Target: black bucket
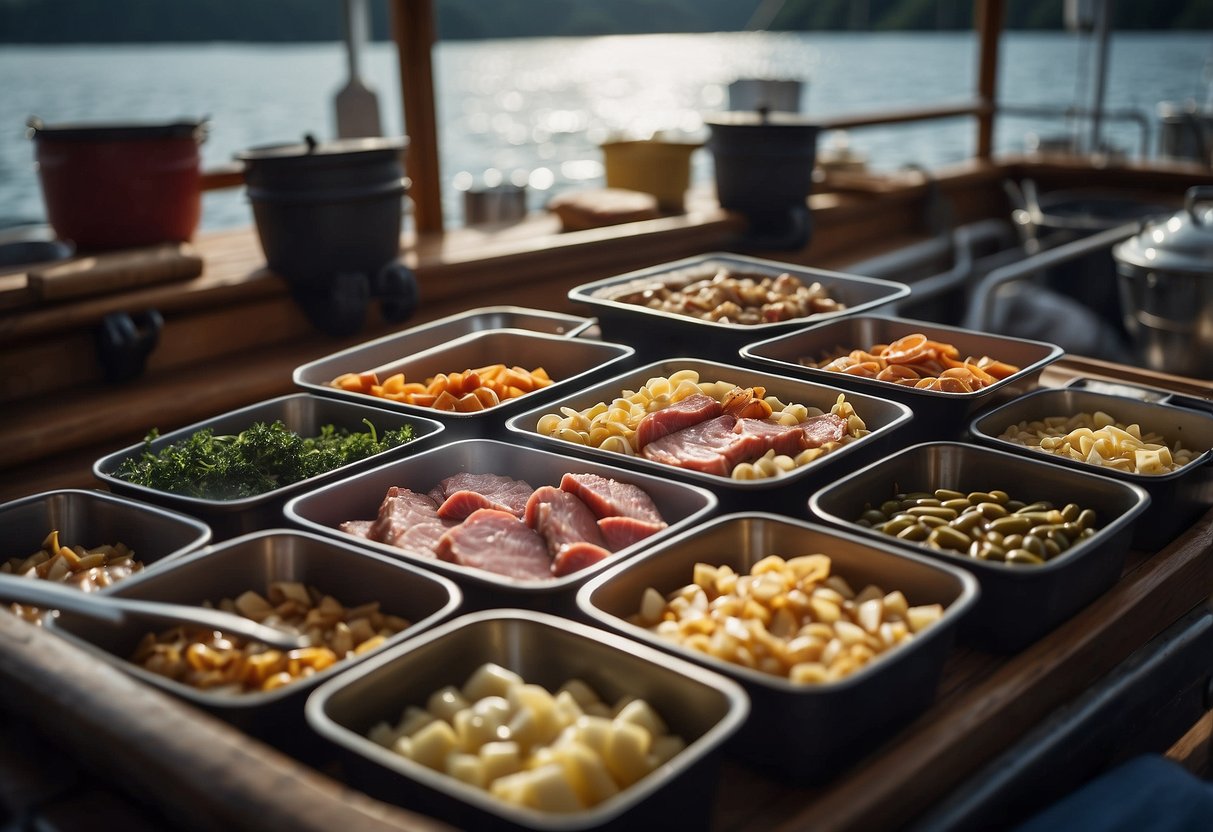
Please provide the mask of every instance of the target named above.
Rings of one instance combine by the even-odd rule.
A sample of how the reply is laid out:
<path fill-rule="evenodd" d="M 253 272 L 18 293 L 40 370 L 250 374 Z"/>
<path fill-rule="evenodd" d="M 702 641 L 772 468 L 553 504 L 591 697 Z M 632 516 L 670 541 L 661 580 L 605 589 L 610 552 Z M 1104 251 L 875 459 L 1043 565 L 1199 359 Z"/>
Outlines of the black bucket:
<path fill-rule="evenodd" d="M 723 208 L 744 214 L 751 224 L 745 243 L 772 249 L 797 249 L 807 244 L 812 233 L 807 200 L 811 191 L 819 126 L 785 113 L 758 112 L 724 113 L 704 120 L 712 130 L 707 146 L 713 153 L 718 201 Z"/>

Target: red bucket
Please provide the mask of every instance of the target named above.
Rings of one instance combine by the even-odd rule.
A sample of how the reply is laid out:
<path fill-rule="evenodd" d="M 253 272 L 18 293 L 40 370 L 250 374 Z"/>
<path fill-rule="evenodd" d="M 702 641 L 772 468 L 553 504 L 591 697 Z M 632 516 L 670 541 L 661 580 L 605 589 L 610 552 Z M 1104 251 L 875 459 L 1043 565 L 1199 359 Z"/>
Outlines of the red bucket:
<path fill-rule="evenodd" d="M 185 121 L 166 124 L 78 124 L 46 125 L 34 118 L 29 123 L 48 220 L 58 237 L 73 241 L 79 249 L 109 249 L 191 240 L 201 215 L 201 178 L 199 146 L 205 138 L 205 122 Z"/>

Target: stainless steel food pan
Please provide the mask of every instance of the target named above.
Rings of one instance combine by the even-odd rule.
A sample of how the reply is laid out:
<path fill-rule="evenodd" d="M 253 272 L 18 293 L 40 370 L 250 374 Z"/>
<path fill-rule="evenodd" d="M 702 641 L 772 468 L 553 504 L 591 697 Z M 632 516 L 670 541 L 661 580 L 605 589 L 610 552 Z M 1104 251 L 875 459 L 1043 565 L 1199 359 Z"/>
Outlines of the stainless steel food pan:
<path fill-rule="evenodd" d="M 308 530 L 336 537 L 447 576 L 461 586 L 468 607 L 517 606 L 566 612 L 575 610 L 575 590 L 592 575 L 674 533 L 699 523 L 715 509 L 718 502 L 711 492 L 698 487 L 608 465 L 569 458 L 543 450 L 492 440 L 462 440 L 346 478 L 298 496 L 284 507 L 286 518 Z M 424 559 L 387 544 L 365 540 L 342 532 L 337 526 L 348 520 L 374 519 L 389 487 L 398 486 L 425 493 L 444 478 L 459 472 L 492 473 L 522 479 L 534 487 L 559 484 L 564 473 L 590 473 L 634 484 L 647 492 L 669 526 L 646 539 L 613 553 L 611 557 L 580 571 L 550 580 L 518 580 L 479 569 L 432 559 Z"/>
<path fill-rule="evenodd" d="M 132 577 L 114 587 L 111 593 L 124 597 L 197 605 L 236 597 L 249 589 L 265 595 L 270 583 L 278 580 L 301 581 L 332 595 L 346 607 L 378 601 L 382 611 L 406 618 L 412 625 L 386 641 L 390 646 L 417 635 L 453 613 L 460 603 L 460 592 L 450 581 L 385 557 L 318 536 L 279 528 L 247 535 L 182 556 L 156 569 Z M 302 702 L 316 685 L 365 657 L 343 661 L 319 673 L 268 692 L 224 694 L 200 690 L 146 670 L 128 661 L 142 636 L 158 627 L 135 619 L 113 627 L 81 616 L 63 612 L 48 620 L 48 626 L 90 652 L 141 679 L 216 714 L 250 732 L 265 735 L 302 725 Z"/>
<path fill-rule="evenodd" d="M 448 428 L 446 439 L 490 437 L 499 431 L 505 418 L 540 401 L 547 400 L 614 370 L 632 358 L 635 350 L 624 345 L 511 329 L 476 332 L 457 338 L 446 344 L 416 353 L 398 353 L 383 363 L 371 363 L 371 357 L 347 351 L 348 362 L 312 390 L 347 401 L 373 404 L 399 412 L 419 415 L 440 421 Z M 396 373 L 403 373 L 408 381 L 422 381 L 441 373 L 460 372 L 497 363 L 523 367 L 530 371 L 542 366 L 554 381 L 551 385 L 518 398 L 506 400 L 485 410 L 463 413 L 437 410 L 324 386 L 342 373 L 376 371 L 381 381 Z M 376 349 L 374 355 L 382 358 L 382 350 Z"/>
<path fill-rule="evenodd" d="M 46 536 L 53 530 L 58 530 L 60 545 L 78 545 L 88 548 L 110 544 L 124 543 L 132 550 L 134 557 L 148 568 L 156 567 L 174 557 L 204 546 L 211 539 L 211 530 L 206 524 L 193 517 L 149 504 L 99 491 L 76 489 L 64 489 L 35 494 L 0 505 L 0 527 L 3 531 L 4 541 L 0 562 L 12 557 L 25 557 L 39 551 Z"/>
<path fill-rule="evenodd" d="M 381 798 L 408 806 L 464 829 L 518 828 L 560 831 L 595 829 L 700 829 L 708 826 L 721 746 L 743 723 L 749 706 L 744 691 L 729 679 L 612 634 L 541 613 L 505 609 L 484 611 L 457 618 L 404 645 L 381 654 L 319 687 L 307 702 L 307 719 L 314 729 L 346 752 L 351 785 Z M 646 699 L 688 746 L 668 763 L 622 792 L 591 809 L 560 815 L 511 806 L 478 789 L 402 757 L 366 738 L 369 728 L 383 720 L 397 721 L 407 705 L 424 706 L 430 694 L 447 685 L 462 685 L 475 669 L 487 662 L 499 664 L 552 691 L 573 677 L 587 682 L 606 703 L 628 696 Z"/>
<path fill-rule="evenodd" d="M 1043 369 L 1063 355 L 1063 349 L 1052 344 L 984 333 L 915 320 L 890 317 L 861 315 L 835 319 L 770 339 L 749 344 L 741 348 L 741 355 L 774 371 L 898 401 L 912 408 L 915 418 L 908 432 L 919 440 L 960 438 L 971 415 L 978 410 L 1021 394 L 1035 387 Z M 969 393 L 950 393 L 921 389 L 805 366 L 801 360 L 819 361 L 878 344 L 888 344 L 916 331 L 925 334 L 929 339 L 955 345 L 963 357 L 988 357 L 1020 367 L 1018 372 L 985 388 Z"/>
<path fill-rule="evenodd" d="M 981 583 L 981 599 L 960 632 L 985 649 L 1017 651 L 1056 627 L 1112 586 L 1121 575 L 1135 524 L 1150 502 L 1149 494 L 1135 485 L 1064 468 L 1019 455 L 961 443 L 937 442 L 912 446 L 879 463 L 872 464 L 813 494 L 809 504 L 814 515 L 874 540 L 893 543 L 968 569 Z M 869 505 L 877 505 L 899 492 L 932 491 L 940 487 L 965 492 L 1001 490 L 1024 502 L 1049 501 L 1059 506 L 1072 502 L 1097 512 L 1099 532 L 1043 564 L 1032 566 L 985 561 L 895 538 L 854 523 Z"/>
<path fill-rule="evenodd" d="M 744 344 L 803 327 L 809 323 L 870 310 L 909 295 L 909 287 L 901 283 L 783 263 L 717 251 L 592 282 L 576 287 L 568 293 L 568 299 L 588 306 L 593 312 L 605 337 L 632 344 L 643 357 L 656 358 L 687 354 L 730 361 Z M 754 325 L 723 323 L 654 309 L 613 299 L 625 291 L 656 283 L 670 283 L 706 267 L 723 267 L 735 272 L 776 276 L 786 272 L 809 284 L 819 281 L 834 299 L 846 304 L 846 310 Z"/>
<path fill-rule="evenodd" d="M 848 392 L 836 387 L 722 363 L 688 358 L 672 358 L 635 369 L 509 419 L 505 426 L 524 440 L 556 452 L 575 454 L 690 482 L 712 489 L 721 500 L 722 509 L 801 510 L 809 491 L 836 476 L 843 459 L 853 468 L 888 450 L 903 427 L 912 419 L 907 406 L 863 393 Z M 698 372 L 701 382 L 728 381 L 744 387 L 758 385 L 785 403 L 799 403 L 828 411 L 843 392 L 871 432 L 860 439 L 849 442 L 810 463 L 778 477 L 749 480 L 741 480 L 684 469 L 633 456 L 576 444 L 538 433 L 536 427 L 543 414 L 558 413 L 563 406 L 582 411 L 601 402 L 610 403 L 625 390 L 636 390 L 653 377 L 667 377 L 677 371 L 689 369 Z"/>
<path fill-rule="evenodd" d="M 882 742 L 931 703 L 958 624 L 978 599 L 977 580 L 959 568 L 847 533 L 767 513 L 738 513 L 719 517 L 700 527 L 685 532 L 596 577 L 578 592 L 578 605 L 594 622 L 737 679 L 749 694 L 752 705 L 749 720 L 731 745 L 737 754 L 777 778 L 797 782 L 819 781 L 835 775 Z M 911 605 L 940 603 L 946 607 L 943 618 L 913 638 L 841 681 L 819 685 L 802 685 L 673 644 L 629 620 L 639 611 L 642 595 L 649 586 L 665 595 L 692 582 L 694 564 L 726 565 L 743 575 L 758 561 L 773 554 L 787 558 L 810 553 L 828 554 L 833 562 L 832 574 L 842 575 L 857 592 L 869 584 L 903 592 Z"/>
<path fill-rule="evenodd" d="M 151 443 L 150 450 L 154 453 L 203 429 L 211 429 L 217 434 L 235 434 L 257 423 L 281 420 L 287 428 L 305 437 L 318 435 L 322 427 L 329 424 L 352 431 L 365 431 L 368 420 L 379 433 L 412 424 L 414 437 L 411 442 L 327 473 L 256 496 L 231 500 L 206 499 L 172 493 L 135 484 L 119 478 L 114 473 L 125 459 L 138 457 L 146 450 L 143 443 L 133 445 L 99 459 L 93 466 L 94 476 L 110 491 L 172 508 L 204 520 L 211 526 L 218 540 L 281 524 L 281 509 L 286 499 L 318 483 L 382 460 L 411 454 L 422 448 L 444 428 L 435 420 L 373 406 L 369 403 L 353 402 L 299 393 L 280 397 L 223 414 L 162 435 Z"/>
<path fill-rule="evenodd" d="M 295 385 L 329 396 L 333 391 L 328 382 L 354 367 L 370 367 L 386 365 L 406 356 L 446 344 L 465 335 L 499 329 L 518 329 L 569 337 L 592 323 L 592 319 L 541 310 L 510 306 L 494 306 L 469 310 L 348 348 L 300 366 L 292 373 Z"/>
<path fill-rule="evenodd" d="M 1213 474 L 1208 463 L 1213 453 L 1213 413 L 1072 388 L 1040 390 L 1010 402 L 973 420 L 970 429 L 975 438 L 992 447 L 1080 471 L 1084 471 L 1140 486 L 1151 496 L 1150 508 L 1135 526 L 1134 545 L 1149 550 L 1160 548 L 1189 526 L 1213 504 Z M 1138 424 L 1144 433 L 1159 433 L 1173 446 L 1176 441 L 1199 453 L 1190 463 L 1170 473 L 1158 475 L 1135 474 L 1064 457 L 998 438 L 1010 427 L 1024 421 L 1035 421 L 1051 416 L 1068 416 L 1103 411 L 1121 423 Z"/>

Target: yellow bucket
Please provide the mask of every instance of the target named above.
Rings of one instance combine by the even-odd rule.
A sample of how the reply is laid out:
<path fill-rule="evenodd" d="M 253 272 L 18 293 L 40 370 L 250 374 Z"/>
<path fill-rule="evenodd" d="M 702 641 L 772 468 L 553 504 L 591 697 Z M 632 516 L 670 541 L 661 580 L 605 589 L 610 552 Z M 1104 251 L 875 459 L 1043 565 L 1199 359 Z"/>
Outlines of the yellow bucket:
<path fill-rule="evenodd" d="M 608 142 L 601 145 L 604 155 L 606 187 L 632 190 L 650 194 L 656 197 L 660 208 L 663 212 L 680 213 L 684 211 L 684 195 L 689 187 L 691 154 L 703 144 L 699 143 L 654 140 L 627 140 Z"/>

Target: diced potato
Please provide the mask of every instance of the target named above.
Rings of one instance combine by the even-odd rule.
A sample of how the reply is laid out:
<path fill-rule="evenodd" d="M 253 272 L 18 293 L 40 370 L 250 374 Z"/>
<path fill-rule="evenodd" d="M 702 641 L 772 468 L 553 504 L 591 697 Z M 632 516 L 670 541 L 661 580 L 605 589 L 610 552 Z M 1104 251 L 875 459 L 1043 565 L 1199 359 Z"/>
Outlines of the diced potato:
<path fill-rule="evenodd" d="M 412 748 L 412 759 L 430 768 L 443 771 L 447 756 L 458 747 L 458 739 L 453 728 L 447 722 L 435 720 L 419 730 L 409 738 Z"/>
<path fill-rule="evenodd" d="M 625 786 L 633 784 L 649 772 L 648 757 L 652 742 L 652 737 L 647 730 L 633 723 L 620 721 L 614 721 L 608 738 L 604 757 L 608 769 L 618 784 Z"/>
<path fill-rule="evenodd" d="M 462 693 L 467 700 L 475 701 L 490 696 L 508 697 L 508 693 L 511 687 L 523 684 L 522 678 L 516 673 L 494 663 L 486 663 L 477 669 L 468 679 L 463 686 Z"/>
<path fill-rule="evenodd" d="M 911 631 L 916 633 L 940 619 L 943 613 L 943 606 L 938 604 L 910 607 L 907 612 L 906 619 Z"/>
<path fill-rule="evenodd" d="M 448 685 L 434 692 L 427 701 L 427 709 L 436 717 L 443 720 L 452 721 L 457 711 L 470 707 L 470 703 L 460 690 L 452 685 Z"/>
<path fill-rule="evenodd" d="M 486 779 L 490 783 L 521 770 L 522 766 L 521 748 L 515 741 L 499 741 L 485 744 L 479 751 L 479 756 L 484 766 Z"/>
<path fill-rule="evenodd" d="M 667 733 L 668 729 L 664 722 L 656 712 L 646 701 L 639 699 L 634 699 L 627 704 L 615 718 L 616 722 L 630 722 L 643 728 L 655 737 Z"/>
<path fill-rule="evenodd" d="M 453 752 L 446 758 L 445 769 L 447 774 L 463 782 L 481 789 L 487 788 L 488 782 L 485 765 L 478 755 L 460 752 Z"/>
<path fill-rule="evenodd" d="M 557 753 L 557 758 L 563 767 L 565 775 L 573 790 L 583 805 L 594 806 L 618 793 L 619 789 L 608 770 L 602 757 L 584 744 L 575 741 L 567 745 L 561 747 Z"/>
<path fill-rule="evenodd" d="M 685 749 L 686 743 L 680 736 L 672 734 L 665 734 L 654 739 L 649 756 L 648 764 L 651 771 L 663 765 Z"/>
<path fill-rule="evenodd" d="M 559 689 L 557 693 L 568 692 L 575 700 L 580 707 L 584 709 L 596 703 L 600 703 L 601 700 L 597 693 L 586 683 L 580 679 L 571 679 L 563 684 Z"/>
<path fill-rule="evenodd" d="M 601 756 L 605 756 L 612 728 L 612 720 L 603 716 L 586 715 L 580 718 L 574 723 L 577 739 Z"/>

